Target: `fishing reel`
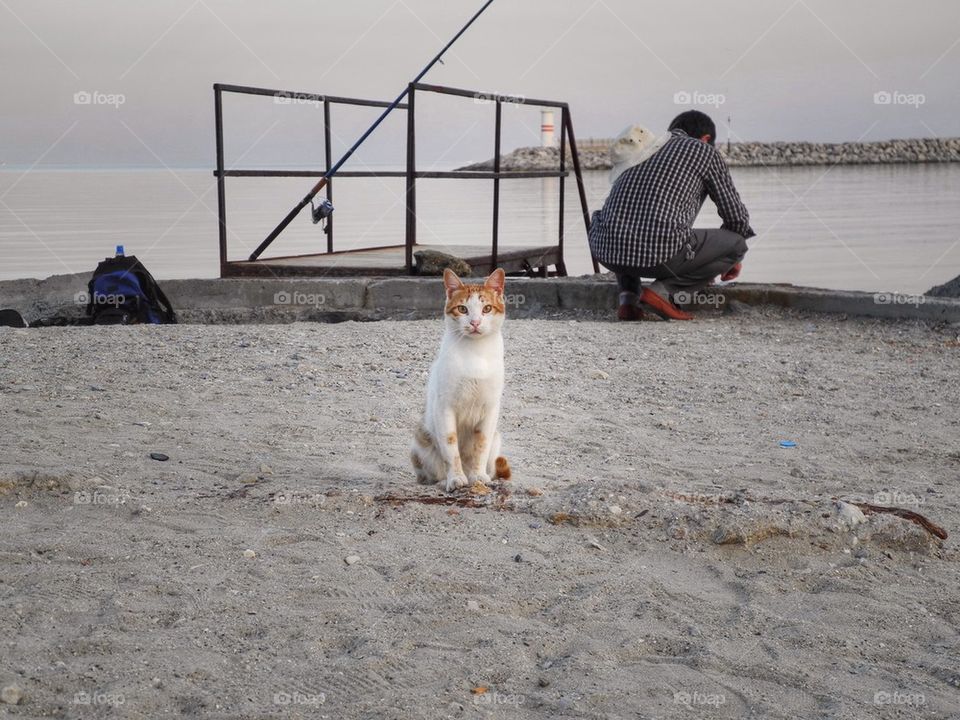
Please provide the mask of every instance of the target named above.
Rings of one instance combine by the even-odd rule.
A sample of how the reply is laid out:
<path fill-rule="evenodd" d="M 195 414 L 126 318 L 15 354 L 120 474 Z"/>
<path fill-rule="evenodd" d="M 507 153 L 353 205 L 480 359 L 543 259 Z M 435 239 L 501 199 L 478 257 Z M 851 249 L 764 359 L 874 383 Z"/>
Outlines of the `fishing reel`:
<path fill-rule="evenodd" d="M 311 211 L 313 222 L 315 224 L 320 223 L 330 217 L 334 210 L 334 206 L 328 199 L 324 198 L 317 205 L 311 200 Z M 324 232 L 327 232 L 327 226 L 325 222 L 324 227 Z"/>

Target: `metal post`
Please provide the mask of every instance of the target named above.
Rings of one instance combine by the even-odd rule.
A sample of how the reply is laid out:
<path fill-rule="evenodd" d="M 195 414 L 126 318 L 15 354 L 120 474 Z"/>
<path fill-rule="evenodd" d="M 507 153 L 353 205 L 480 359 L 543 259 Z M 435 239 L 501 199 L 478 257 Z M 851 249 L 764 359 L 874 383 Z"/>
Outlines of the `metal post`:
<path fill-rule="evenodd" d="M 325 172 L 330 173 L 332 152 L 330 101 L 324 97 L 323 106 L 324 140 L 325 158 Z M 334 247 L 333 239 L 334 227 L 334 219 L 332 214 L 326 218 L 327 247 L 327 252 L 332 254 Z M 333 202 L 333 198 L 332 177 L 326 186 L 326 196 L 331 205 Z"/>
<path fill-rule="evenodd" d="M 220 277 L 225 277 L 227 258 L 227 237 L 224 162 L 223 122 L 222 111 L 222 92 L 219 84 L 214 84 L 215 102 L 216 165 L 217 173 L 218 210 L 219 226 L 219 243 Z"/>
<path fill-rule="evenodd" d="M 408 85 L 407 102 L 408 106 L 407 139 L 406 197 L 405 265 L 408 274 L 413 274 L 413 248 L 416 243 L 416 227 L 417 223 L 415 194 L 416 190 L 415 129 L 415 91 L 414 84 Z"/>
<path fill-rule="evenodd" d="M 577 181 L 580 200 L 586 232 L 589 236 L 591 221 L 576 143 L 568 106 L 564 106 L 564 126 L 563 131 L 567 133 L 570 146 L 572 160 Z M 599 265 L 595 256 L 591 252 L 593 268 L 595 273 L 600 273 Z"/>
<path fill-rule="evenodd" d="M 494 174 L 493 205 L 493 224 L 492 237 L 491 272 L 496 269 L 498 262 L 499 206 L 500 202 L 500 180 L 499 175 L 501 167 L 501 138 L 502 116 L 502 102 L 498 99 L 496 100 L 495 125 Z"/>
<path fill-rule="evenodd" d="M 567 276 L 564 257 L 564 222 L 565 180 L 563 174 L 566 170 L 566 135 L 564 129 L 568 121 L 567 115 L 568 113 L 568 108 L 563 108 L 561 114 L 560 153 L 560 168 L 561 176 L 559 179 L 559 217 L 558 221 L 559 229 L 558 241 L 559 251 L 559 260 L 557 264 L 557 273 L 561 276 Z"/>

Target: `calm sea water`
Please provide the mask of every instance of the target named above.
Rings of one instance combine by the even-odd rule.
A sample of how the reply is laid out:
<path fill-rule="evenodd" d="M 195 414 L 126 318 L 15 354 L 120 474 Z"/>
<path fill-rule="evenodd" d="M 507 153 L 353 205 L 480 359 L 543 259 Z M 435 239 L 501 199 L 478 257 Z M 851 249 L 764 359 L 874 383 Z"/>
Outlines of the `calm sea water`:
<path fill-rule="evenodd" d="M 960 165 L 880 166 L 734 169 L 734 178 L 758 230 L 745 264 L 743 281 L 782 282 L 829 288 L 918 293 L 960 274 Z M 32 171 L 0 171 L 0 280 L 89 271 L 119 243 L 142 259 L 158 278 L 214 277 L 218 274 L 216 188 L 211 172 L 198 170 Z M 423 180 L 418 187 L 419 241 L 452 246 L 490 242 L 493 182 L 480 180 Z M 336 180 L 336 250 L 402 243 L 404 223 L 403 179 L 342 179 Z M 231 260 L 245 257 L 312 184 L 307 179 L 228 179 L 227 192 Z M 501 188 L 501 246 L 552 244 L 557 236 L 557 179 L 503 181 Z M 572 275 L 590 272 L 590 262 L 575 184 L 568 181 L 566 199 L 567 268 Z M 325 238 L 304 212 L 268 252 L 280 255 L 323 251 Z M 609 189 L 606 173 L 587 173 L 586 182 L 590 210 L 599 208 Z M 720 224 L 709 200 L 697 222 L 701 227 Z"/>

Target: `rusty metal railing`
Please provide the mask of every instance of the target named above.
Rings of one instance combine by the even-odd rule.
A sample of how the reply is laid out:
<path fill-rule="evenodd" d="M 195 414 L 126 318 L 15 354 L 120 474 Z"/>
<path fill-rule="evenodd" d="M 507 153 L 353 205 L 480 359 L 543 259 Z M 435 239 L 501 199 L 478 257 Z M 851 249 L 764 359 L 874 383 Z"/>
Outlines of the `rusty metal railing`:
<path fill-rule="evenodd" d="M 330 170 L 332 159 L 332 145 L 331 106 L 346 105 L 384 108 L 390 106 L 388 102 L 217 83 L 214 87 L 216 146 L 216 170 L 218 197 L 220 275 L 225 278 L 228 262 L 227 251 L 226 178 L 256 177 L 267 178 L 297 177 L 318 178 Z M 559 228 L 558 239 L 559 259 L 556 265 L 558 274 L 567 274 L 563 258 L 565 181 L 569 173 L 566 167 L 568 147 L 577 183 L 585 227 L 589 231 L 590 217 L 568 104 L 562 102 L 517 98 L 504 99 L 498 96 L 493 102 L 495 107 L 494 167 L 492 171 L 417 171 L 416 166 L 416 136 L 415 93 L 426 92 L 476 99 L 487 94 L 462 89 L 425 84 L 410 84 L 407 102 L 397 106 L 407 112 L 406 170 L 397 171 L 372 170 L 358 171 L 339 171 L 335 178 L 406 178 L 405 270 L 409 275 L 414 273 L 413 251 L 416 244 L 416 180 L 421 179 L 489 179 L 494 181 L 491 264 L 496 266 L 499 249 L 500 180 L 505 179 L 559 177 Z M 324 170 L 230 169 L 225 167 L 223 129 L 223 93 L 232 93 L 294 99 L 299 102 L 316 102 L 323 104 Z M 560 109 L 562 113 L 559 169 L 553 170 L 501 172 L 502 106 L 504 102 Z M 326 253 L 335 253 L 333 215 L 327 218 L 326 235 Z M 326 198 L 333 203 L 333 177 L 326 185 Z M 594 271 L 599 273 L 599 267 L 594 259 Z M 254 262 L 270 262 L 268 258 Z"/>

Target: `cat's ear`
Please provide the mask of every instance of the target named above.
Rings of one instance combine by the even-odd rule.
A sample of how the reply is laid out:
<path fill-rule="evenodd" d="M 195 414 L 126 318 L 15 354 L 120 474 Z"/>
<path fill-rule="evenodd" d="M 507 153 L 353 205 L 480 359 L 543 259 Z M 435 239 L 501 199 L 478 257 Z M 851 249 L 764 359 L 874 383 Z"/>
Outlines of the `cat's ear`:
<path fill-rule="evenodd" d="M 448 268 L 446 268 L 443 275 L 444 285 L 446 289 L 446 294 L 448 299 L 452 297 L 453 293 L 463 287 L 465 286 L 460 279 L 453 271 Z"/>
<path fill-rule="evenodd" d="M 485 287 L 493 290 L 498 294 L 503 294 L 505 286 L 505 273 L 503 269 L 499 268 L 489 275 L 484 282 Z"/>

